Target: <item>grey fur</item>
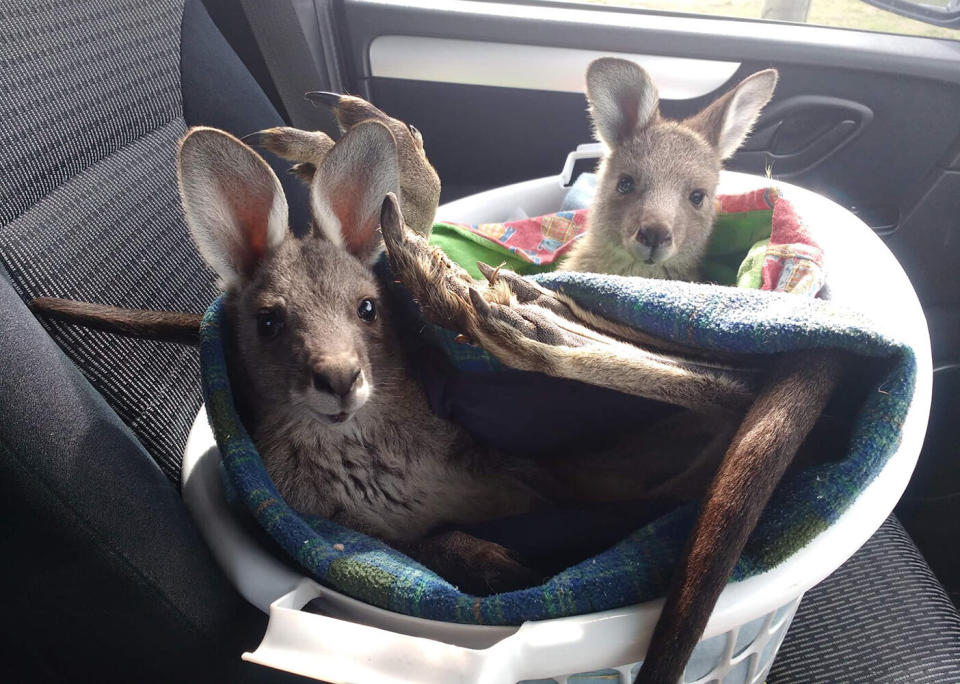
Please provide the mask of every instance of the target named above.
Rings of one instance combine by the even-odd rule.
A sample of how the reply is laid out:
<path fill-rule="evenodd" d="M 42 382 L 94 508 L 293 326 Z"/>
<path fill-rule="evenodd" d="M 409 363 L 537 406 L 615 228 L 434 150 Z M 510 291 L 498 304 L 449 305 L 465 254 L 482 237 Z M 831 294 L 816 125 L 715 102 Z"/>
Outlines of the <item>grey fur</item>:
<path fill-rule="evenodd" d="M 251 274 L 256 265 L 253 259 L 278 245 L 288 231 L 286 199 L 278 180 L 269 167 L 259 156 L 246 154 L 243 148 L 235 146 L 236 139 L 216 129 L 197 126 L 182 140 L 178 155 L 178 183 L 188 226 L 203 225 L 203 232 L 191 231 L 202 257 L 222 279 L 221 286 L 228 287 L 237 280 Z"/>
<path fill-rule="evenodd" d="M 261 254 L 251 247 L 243 221 L 230 221 L 237 194 L 254 201 L 272 201 L 275 176 L 253 151 L 228 134 L 195 128 L 183 141 L 180 165 L 184 206 L 205 208 L 187 213 L 191 232 L 225 282 L 225 319 L 229 321 L 231 370 L 237 402 L 270 475 L 286 500 L 301 512 L 324 516 L 353 528 L 399 543 L 420 538 L 441 523 L 462 524 L 530 509 L 536 497 L 525 485 L 503 473 L 502 464 L 476 448 L 457 427 L 431 414 L 419 384 L 409 375 L 384 306 L 373 321 L 360 320 L 358 306 L 365 298 L 380 303 L 379 285 L 366 263 L 374 250 L 382 195 L 397 185 L 396 151 L 391 133 L 378 122 L 366 122 L 353 127 L 322 162 L 313 181 L 312 203 L 320 229 L 302 240 L 285 231 L 283 239 Z M 313 377 L 338 373 L 346 366 L 359 368 L 359 378 L 343 395 L 318 388 Z M 272 340 L 258 334 L 258 314 L 265 311 L 282 311 L 283 328 Z M 230 172 L 230 183 L 196 181 L 204 173 L 219 178 Z M 253 266 L 241 272 L 231 266 L 236 260 Z M 339 201 L 339 215 L 329 207 L 333 197 Z M 252 207 L 261 213 L 269 207 Z"/>
<path fill-rule="evenodd" d="M 583 487 L 584 474 L 595 469 L 597 461 L 559 458 L 551 470 L 477 446 L 461 428 L 432 414 L 420 385 L 408 370 L 368 260 L 378 249 L 376 229 L 418 240 L 415 264 L 432 261 L 424 239 L 405 226 L 395 194 L 391 191 L 377 216 L 369 216 L 375 196 L 398 185 L 394 138 L 381 122 L 365 121 L 351 127 L 320 163 L 313 179 L 312 206 L 317 229 L 301 240 L 287 231 L 265 250 L 232 208 L 238 202 L 258 217 L 278 206 L 273 189 L 278 181 L 254 151 L 226 133 L 196 128 L 183 140 L 180 167 L 185 207 L 207 206 L 188 211 L 189 228 L 225 284 L 225 322 L 236 405 L 281 496 L 297 510 L 325 517 L 391 542 L 471 592 L 503 591 L 540 579 L 499 546 L 461 533 L 433 535 L 432 530 L 527 512 L 552 499 L 602 501 L 660 491 L 690 464 L 680 458 L 660 457 L 667 467 L 651 470 L 646 459 L 624 458 L 623 453 L 636 453 L 636 443 L 602 456 L 606 478 L 594 487 Z M 627 346 L 546 310 L 546 319 L 530 308 L 513 316 L 495 300 L 513 298 L 508 279 L 489 285 L 491 323 L 501 313 L 541 338 L 533 353 L 549 364 L 575 347 L 581 351 L 569 367 L 629 380 L 626 391 L 637 391 L 678 403 L 725 411 L 750 399 L 750 390 L 742 381 L 711 369 L 704 371 Z M 376 302 L 378 317 L 364 321 L 357 308 L 365 300 Z M 418 266 L 395 271 L 409 288 L 421 272 Z M 267 312 L 277 333 L 263 334 L 261 317 Z M 650 460 L 669 446 L 660 441 L 652 449 Z M 216 177 L 204 184 L 197 179 L 206 173 Z M 230 183 L 216 181 L 217 174 L 226 174 Z M 466 277 L 451 267 L 449 277 Z M 480 297 L 473 289 L 466 298 Z"/>
<path fill-rule="evenodd" d="M 696 523 L 680 561 L 635 684 L 657 684 L 682 680 L 686 663 L 735 564 L 768 499 L 836 387 L 844 361 L 838 351 L 812 350 L 775 359 L 742 422 L 720 418 L 708 424 L 694 414 L 678 414 L 659 435 L 674 447 L 698 429 L 711 438 L 684 472 L 664 482 L 671 493 L 694 496 L 709 482 Z M 633 276 L 697 280 L 714 221 L 714 201 L 721 165 L 742 143 L 777 83 L 777 71 L 767 70 L 752 75 L 695 116 L 681 123 L 665 121 L 654 113 L 630 134 L 621 133 L 600 165 L 598 188 L 586 236 L 560 268 Z M 610 114 L 608 91 L 634 93 L 638 82 L 635 71 L 608 59 L 595 62 L 588 71 L 588 94 L 598 132 L 605 137 L 616 114 Z M 670 233 L 669 250 L 659 255 L 636 241 L 649 226 Z M 615 483 L 619 474 L 600 471 L 590 486 L 600 486 L 605 497 L 613 491 L 603 481 Z M 617 182 L 626 174 L 636 180 L 634 192 L 618 193 Z M 591 80 L 601 79 L 604 94 L 599 107 L 593 100 Z M 704 203 L 698 209 L 689 200 L 694 189 L 704 193 Z M 630 103 L 622 118 L 634 112 L 630 96 L 620 96 L 618 103 Z M 654 432 L 644 436 L 641 448 L 649 448 Z"/>
<path fill-rule="evenodd" d="M 658 115 L 658 92 L 646 71 L 634 63 L 626 60 L 608 57 L 595 60 L 588 67 L 586 88 L 591 117 L 597 137 L 612 148 L 628 141 L 635 131 L 654 122 Z"/>
<path fill-rule="evenodd" d="M 376 121 L 387 127 L 396 141 L 400 188 L 398 194 L 406 223 L 421 235 L 428 236 L 431 231 L 441 187 L 439 178 L 426 156 L 422 136 L 416 129 L 402 121 L 393 118 L 363 99 L 347 95 L 340 95 L 332 107 L 342 131 L 346 132 L 364 121 Z M 290 171 L 310 185 L 316 170 L 334 146 L 334 141 L 322 132 L 305 131 L 287 127 L 277 127 L 246 136 L 243 140 L 252 145 L 260 146 L 295 164 Z"/>
<path fill-rule="evenodd" d="M 767 70 L 753 74 L 694 117 L 678 123 L 660 117 L 656 90 L 645 71 L 630 61 L 604 57 L 592 63 L 587 73 L 587 92 L 592 118 L 598 135 L 610 148 L 598 167 L 597 194 L 589 216 L 588 231 L 573 249 L 562 267 L 569 270 L 685 280 L 698 280 L 715 218 L 715 197 L 722 163 L 743 141 L 762 108 L 771 97 L 777 78 L 776 70 Z M 633 189 L 622 193 L 618 188 L 623 178 L 632 179 Z M 693 193 L 702 193 L 702 204 L 695 206 Z"/>

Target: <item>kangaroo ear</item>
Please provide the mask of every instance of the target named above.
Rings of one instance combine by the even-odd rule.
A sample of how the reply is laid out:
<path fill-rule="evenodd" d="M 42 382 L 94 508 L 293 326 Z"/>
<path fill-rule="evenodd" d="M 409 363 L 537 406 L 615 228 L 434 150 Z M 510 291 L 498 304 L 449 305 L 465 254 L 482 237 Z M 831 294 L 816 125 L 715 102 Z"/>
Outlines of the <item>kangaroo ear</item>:
<path fill-rule="evenodd" d="M 190 130 L 181 142 L 178 155 L 178 173 L 180 192 L 187 223 L 201 254 L 209 266 L 222 278 L 224 288 L 251 276 L 266 254 L 278 246 L 286 237 L 288 230 L 288 209 L 286 200 L 277 177 L 263 159 L 250 148 L 229 134 L 213 128 L 199 127 Z"/>
<path fill-rule="evenodd" d="M 753 74 L 698 114 L 684 122 L 688 126 L 701 132 L 706 138 L 719 152 L 721 159 L 726 159 L 733 155 L 747 136 L 763 108 L 772 97 L 778 78 L 778 72 L 774 69 L 768 69 Z"/>
<path fill-rule="evenodd" d="M 586 78 L 587 97 L 590 107 L 590 115 L 595 127 L 598 138 L 611 148 L 628 139 L 635 131 L 652 123 L 659 115 L 658 109 L 659 99 L 656 88 L 646 71 L 633 62 L 616 58 L 601 58 L 592 62 L 588 68 Z"/>
<path fill-rule="evenodd" d="M 366 261 L 376 256 L 382 243 L 378 230 L 381 206 L 387 193 L 399 194 L 399 170 L 396 143 L 392 134 L 383 124 L 375 121 L 364 121 L 345 132 L 319 167 L 311 185 L 310 200 L 316 231 L 360 259 Z"/>

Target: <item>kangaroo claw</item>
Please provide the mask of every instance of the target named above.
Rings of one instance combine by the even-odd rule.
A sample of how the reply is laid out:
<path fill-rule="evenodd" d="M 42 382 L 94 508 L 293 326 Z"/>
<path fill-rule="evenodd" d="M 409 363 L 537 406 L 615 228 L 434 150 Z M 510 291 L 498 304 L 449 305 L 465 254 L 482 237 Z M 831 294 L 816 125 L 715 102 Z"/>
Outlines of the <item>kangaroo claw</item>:
<path fill-rule="evenodd" d="M 478 261 L 477 266 L 490 285 L 495 285 L 499 278 L 501 270 L 506 264 L 506 262 L 501 262 L 495 269 L 482 261 Z"/>
<path fill-rule="evenodd" d="M 558 295 L 506 269 L 480 268 L 486 278 L 475 282 L 465 270 L 402 223 L 395 197 L 388 196 L 381 213 L 381 226 L 392 272 L 408 288 L 430 322 L 461 334 L 458 340 L 471 340 L 495 356 L 501 362 L 516 369 L 539 372 L 606 387 L 711 414 L 739 413 L 751 400 L 754 393 L 741 374 L 699 365 L 682 358 L 663 355 L 610 336 L 591 318 L 582 318 Z"/>
<path fill-rule="evenodd" d="M 304 98 L 308 100 L 315 105 L 326 107 L 333 107 L 337 105 L 342 97 L 341 94 L 324 91 L 312 91 L 304 93 Z"/>
<path fill-rule="evenodd" d="M 262 130 L 242 136 L 239 140 L 250 146 L 260 146 L 267 135 L 267 130 Z"/>
<path fill-rule="evenodd" d="M 316 172 L 316 167 L 314 164 L 305 162 L 295 164 L 288 169 L 288 173 L 298 178 L 302 181 L 309 184 L 312 180 Z"/>

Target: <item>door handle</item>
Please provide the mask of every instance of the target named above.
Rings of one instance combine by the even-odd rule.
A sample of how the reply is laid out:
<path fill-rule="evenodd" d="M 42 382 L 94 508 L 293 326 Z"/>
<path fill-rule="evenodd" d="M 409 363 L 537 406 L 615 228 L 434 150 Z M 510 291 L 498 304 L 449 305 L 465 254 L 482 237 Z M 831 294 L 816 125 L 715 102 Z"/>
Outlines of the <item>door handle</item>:
<path fill-rule="evenodd" d="M 737 165 L 746 164 L 752 168 L 759 167 L 781 178 L 789 178 L 801 175 L 821 164 L 860 135 L 873 118 L 872 110 L 858 102 L 834 97 L 805 95 L 789 98 L 770 107 L 761 118 L 754 131 L 736 156 Z"/>

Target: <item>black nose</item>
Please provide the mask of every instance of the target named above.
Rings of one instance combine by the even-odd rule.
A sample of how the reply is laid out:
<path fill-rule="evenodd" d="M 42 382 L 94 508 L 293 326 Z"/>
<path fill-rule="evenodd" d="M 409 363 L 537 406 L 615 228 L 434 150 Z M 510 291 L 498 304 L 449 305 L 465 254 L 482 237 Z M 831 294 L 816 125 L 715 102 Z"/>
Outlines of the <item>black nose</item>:
<path fill-rule="evenodd" d="M 666 225 L 660 224 L 654 224 L 643 226 L 637 231 L 636 240 L 649 248 L 653 249 L 672 243 L 672 234 L 670 230 Z"/>
<path fill-rule="evenodd" d="M 316 390 L 332 394 L 339 397 L 343 397 L 347 395 L 358 381 L 362 370 L 357 366 L 350 366 L 328 368 L 321 372 L 313 372 L 313 383 Z"/>

